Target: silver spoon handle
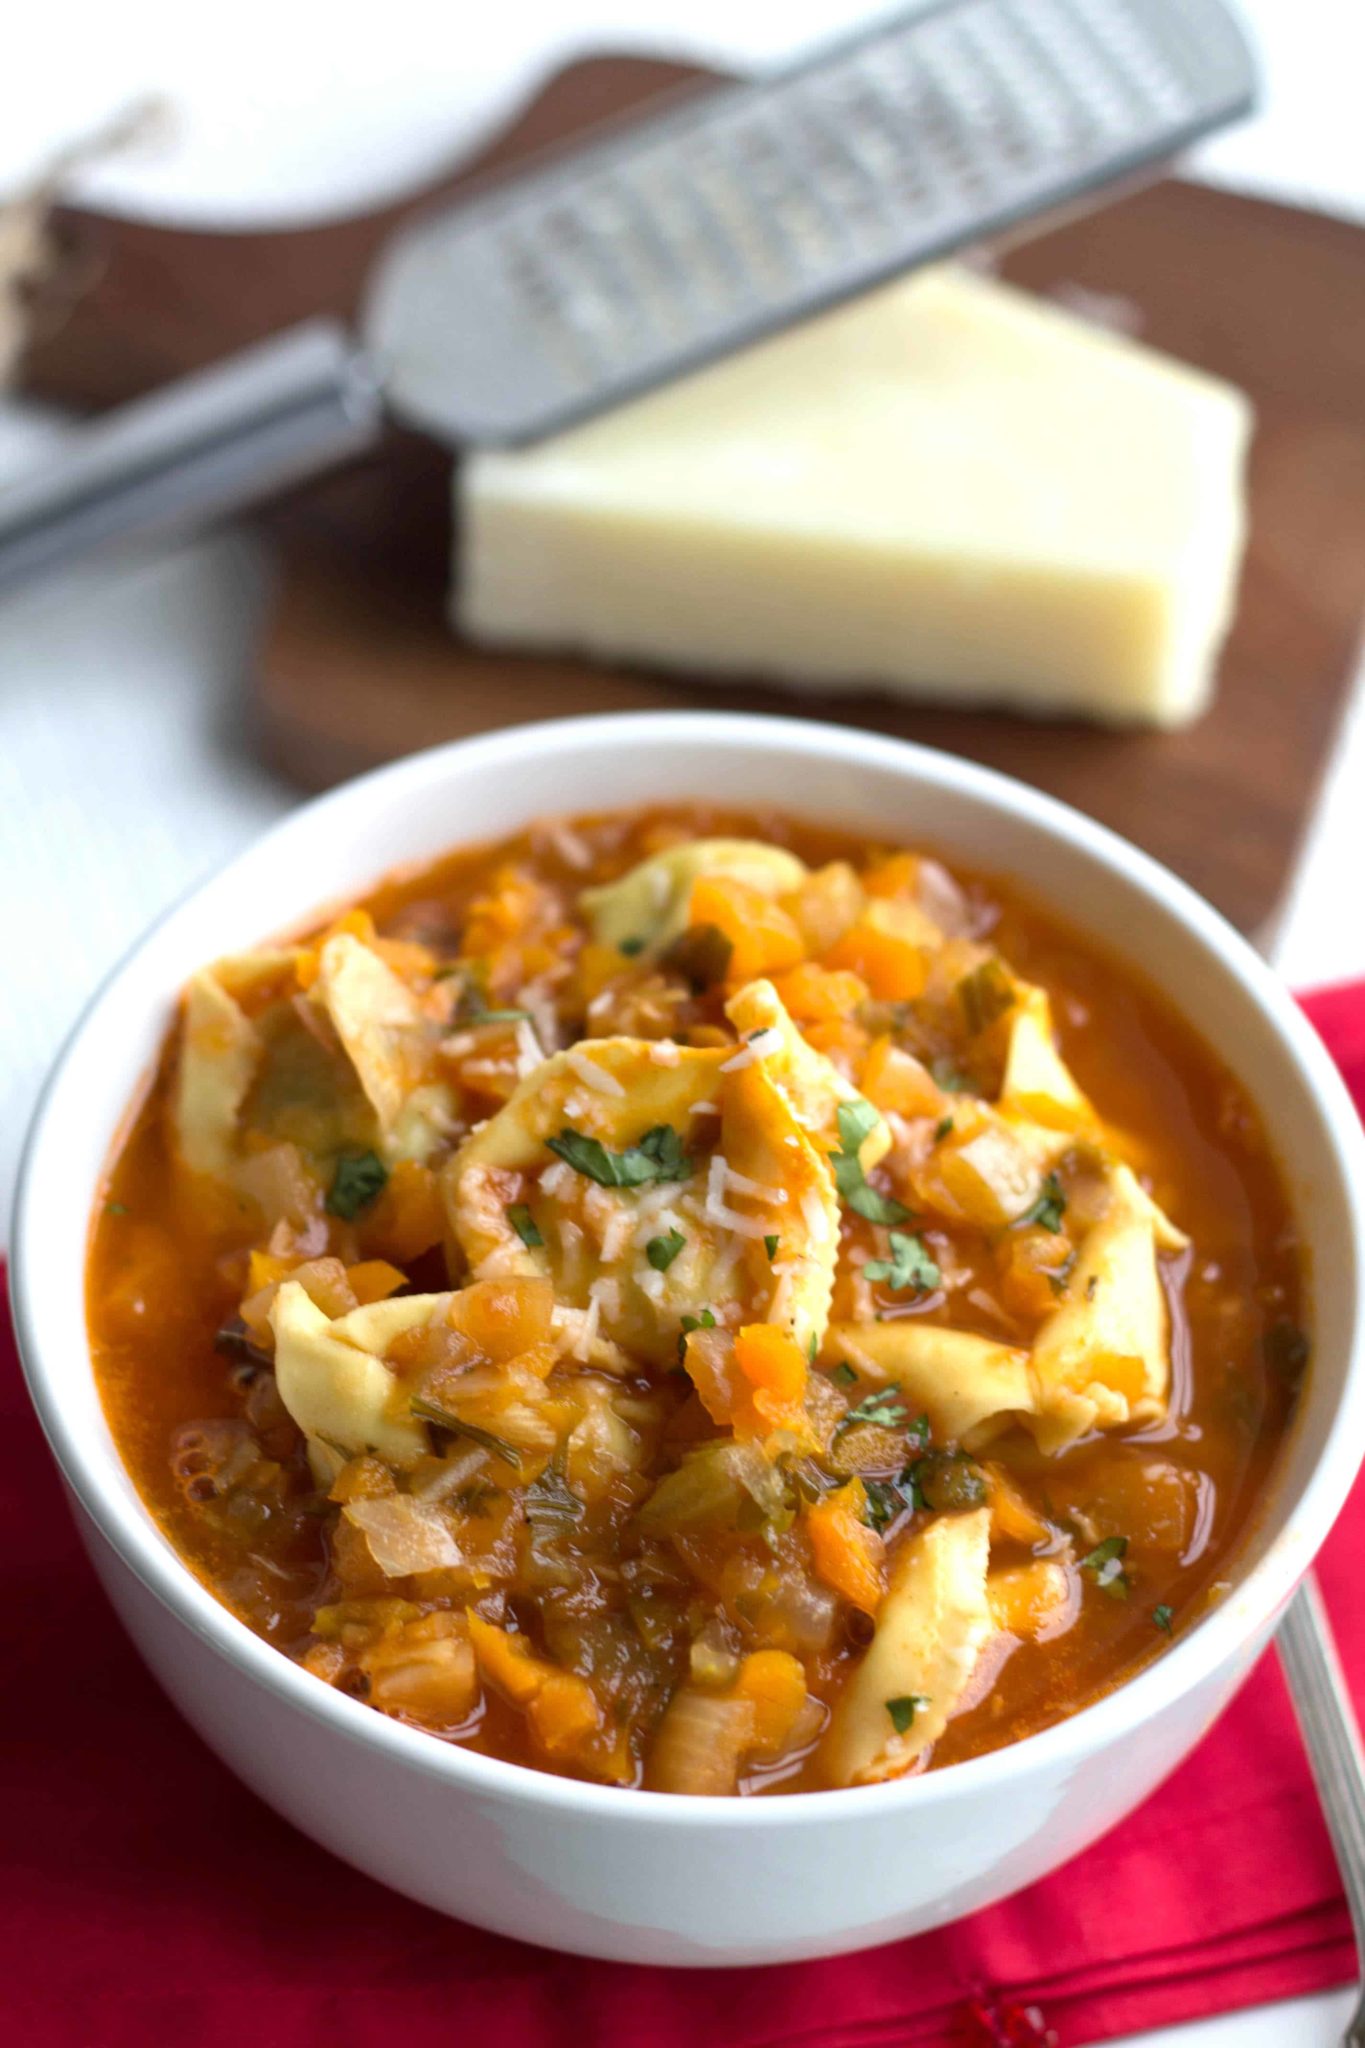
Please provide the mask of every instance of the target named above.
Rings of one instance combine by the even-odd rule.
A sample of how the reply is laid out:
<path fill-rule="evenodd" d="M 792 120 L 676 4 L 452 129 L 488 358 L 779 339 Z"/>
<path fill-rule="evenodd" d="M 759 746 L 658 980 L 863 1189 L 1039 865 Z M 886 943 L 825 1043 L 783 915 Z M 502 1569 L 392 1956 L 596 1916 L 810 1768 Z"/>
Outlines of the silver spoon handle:
<path fill-rule="evenodd" d="M 1277 1646 L 1330 1833 L 1355 1932 L 1358 1951 L 1365 1957 L 1365 1759 L 1356 1720 L 1316 1578 L 1310 1571 L 1292 1599 L 1278 1628 Z"/>

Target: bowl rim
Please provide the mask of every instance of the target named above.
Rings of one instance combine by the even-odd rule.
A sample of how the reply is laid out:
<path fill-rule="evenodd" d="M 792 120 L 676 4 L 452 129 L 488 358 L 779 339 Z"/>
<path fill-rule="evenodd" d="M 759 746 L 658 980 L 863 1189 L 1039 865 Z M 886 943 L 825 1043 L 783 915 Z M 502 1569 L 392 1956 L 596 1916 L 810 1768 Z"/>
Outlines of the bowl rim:
<path fill-rule="evenodd" d="M 1024 1773 L 1073 1762 L 1109 1746 L 1225 1669 L 1275 1620 L 1328 1533 L 1356 1475 L 1365 1438 L 1365 1313 L 1356 1313 L 1339 1397 L 1297 1504 L 1265 1551 L 1212 1609 L 1127 1681 L 1051 1726 L 1001 1748 L 927 1773 L 873 1785 L 722 1800 L 583 1782 L 480 1754 L 380 1714 L 316 1679 L 224 1607 L 180 1557 L 136 1495 L 114 1492 L 65 1411 L 60 1372 L 48 1359 L 42 1331 L 43 1216 L 35 1208 L 35 1169 L 62 1101 L 73 1057 L 165 927 L 252 863 L 335 828 L 351 812 L 384 811 L 418 783 L 505 769 L 527 753 L 599 754 L 647 740 L 651 747 L 690 740 L 743 751 L 779 750 L 818 766 L 838 763 L 932 781 L 1066 845 L 1149 898 L 1211 954 L 1272 1029 L 1279 1049 L 1317 1103 L 1346 1223 L 1359 1253 L 1365 1252 L 1365 1131 L 1336 1065 L 1285 985 L 1221 914 L 1163 865 L 1084 813 L 1009 776 L 941 750 L 845 726 L 768 714 L 659 710 L 581 716 L 530 723 L 452 741 L 388 763 L 300 805 L 182 893 L 117 960 L 76 1019 L 50 1071 L 33 1114 L 17 1179 L 10 1262 L 13 1316 L 27 1388 L 61 1473 L 84 1514 L 134 1578 L 198 1640 L 276 1697 L 349 1741 L 469 1794 L 637 1826 L 791 1827 L 872 1818 L 874 1813 L 928 1811 L 960 1797 L 986 1796 Z"/>

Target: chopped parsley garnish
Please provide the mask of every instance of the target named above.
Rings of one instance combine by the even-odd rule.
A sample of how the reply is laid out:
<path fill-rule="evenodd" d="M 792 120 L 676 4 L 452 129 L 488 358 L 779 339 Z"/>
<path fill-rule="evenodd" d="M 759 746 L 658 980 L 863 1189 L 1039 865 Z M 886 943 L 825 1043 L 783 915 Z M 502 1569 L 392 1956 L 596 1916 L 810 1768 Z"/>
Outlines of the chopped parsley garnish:
<path fill-rule="evenodd" d="M 863 1482 L 867 1506 L 866 1521 L 879 1535 L 906 1510 L 914 1511 L 925 1504 L 919 1495 L 912 1467 L 907 1467 L 898 1479 L 865 1478 Z"/>
<path fill-rule="evenodd" d="M 866 1261 L 862 1270 L 867 1280 L 885 1283 L 893 1293 L 913 1289 L 924 1292 L 937 1288 L 941 1279 L 940 1268 L 930 1255 L 920 1236 L 892 1230 L 889 1237 L 891 1258 Z"/>
<path fill-rule="evenodd" d="M 1060 1233 L 1067 1204 L 1066 1195 L 1055 1172 L 1047 1175 L 1040 1195 L 1018 1220 L 1023 1225 L 1035 1224 L 1052 1233 Z"/>
<path fill-rule="evenodd" d="M 780 1241 L 778 1234 L 769 1234 L 764 1236 L 763 1240 L 768 1259 L 770 1263 L 775 1261 L 779 1247 Z"/>
<path fill-rule="evenodd" d="M 909 1732 L 913 1725 L 917 1712 L 927 1709 L 931 1701 L 924 1695 L 902 1695 L 886 1700 L 885 1706 L 897 1735 L 903 1735 Z"/>
<path fill-rule="evenodd" d="M 684 1150 L 679 1132 L 670 1125 L 659 1125 L 647 1130 L 636 1145 L 613 1153 L 598 1140 L 567 1127 L 546 1141 L 549 1149 L 577 1171 L 604 1187 L 636 1187 L 688 1178 L 693 1163 Z"/>
<path fill-rule="evenodd" d="M 876 1224 L 895 1225 L 909 1220 L 910 1212 L 899 1202 L 882 1194 L 868 1184 L 858 1155 L 863 1142 L 880 1121 L 879 1114 L 872 1105 L 859 1097 L 837 1106 L 837 1125 L 842 1149 L 830 1156 L 838 1195 L 855 1213 Z"/>
<path fill-rule="evenodd" d="M 661 1273 L 666 1271 L 684 1247 L 686 1241 L 684 1233 L 673 1227 L 667 1233 L 650 1239 L 646 1246 L 646 1257 L 650 1266 Z"/>
<path fill-rule="evenodd" d="M 1172 1634 L 1173 1624 L 1173 1610 L 1169 1605 L 1161 1604 L 1153 1608 L 1151 1618 L 1156 1627 L 1168 1635 Z"/>
<path fill-rule="evenodd" d="M 846 1360 L 837 1365 L 829 1376 L 837 1384 L 845 1388 L 850 1388 L 857 1384 L 858 1376 L 857 1371 Z"/>
<path fill-rule="evenodd" d="M 545 1240 L 536 1223 L 528 1206 L 522 1202 L 510 1206 L 507 1212 L 509 1222 L 524 1245 L 530 1248 L 544 1247 Z"/>
<path fill-rule="evenodd" d="M 127 1205 L 111 1199 L 104 1204 L 104 1213 L 111 1216 L 126 1216 L 130 1213 Z"/>
<path fill-rule="evenodd" d="M 413 1415 L 453 1434 L 467 1439 L 501 1458 L 519 1472 L 521 1468 L 522 1458 L 520 1450 L 502 1437 L 466 1421 L 441 1405 L 418 1395 L 410 1403 Z"/>
<path fill-rule="evenodd" d="M 325 1205 L 329 1212 L 350 1222 L 379 1195 L 388 1180 L 388 1170 L 376 1154 L 368 1150 L 363 1152 L 345 1152 L 339 1155 Z"/>
<path fill-rule="evenodd" d="M 473 1009 L 459 1021 L 471 1028 L 489 1025 L 530 1021 L 532 1013 L 525 1008 L 507 1007 L 503 1008 L 481 1008 Z"/>
<path fill-rule="evenodd" d="M 1128 1538 L 1121 1536 L 1106 1538 L 1080 1560 L 1080 1569 L 1091 1577 L 1096 1585 L 1112 1598 L 1127 1599 L 1129 1591 L 1129 1582 L 1123 1568 L 1123 1562 L 1128 1546 Z"/>
<path fill-rule="evenodd" d="M 635 957 L 644 951 L 647 942 L 643 936 L 630 936 L 620 941 L 618 948 L 621 954 L 627 957 Z"/>
<path fill-rule="evenodd" d="M 870 1393 L 858 1404 L 847 1411 L 836 1426 L 832 1440 L 836 1440 L 851 1428 L 862 1426 L 871 1426 L 895 1429 L 905 1423 L 907 1410 L 895 1390 L 882 1389 Z"/>
<path fill-rule="evenodd" d="M 703 1308 L 698 1315 L 684 1314 L 680 1320 L 680 1332 L 678 1340 L 678 1358 L 680 1363 L 685 1363 L 686 1345 L 687 1337 L 696 1330 L 703 1329 L 709 1330 L 717 1327 L 716 1317 L 709 1308 Z"/>
<path fill-rule="evenodd" d="M 928 1447 L 931 1437 L 931 1426 L 927 1413 L 921 1413 L 909 1426 L 908 1433 L 912 1448 L 922 1450 Z"/>
<path fill-rule="evenodd" d="M 934 1140 L 936 1144 L 941 1143 L 952 1133 L 955 1127 L 953 1118 L 949 1116 L 944 1116 L 935 1127 L 934 1134 Z"/>

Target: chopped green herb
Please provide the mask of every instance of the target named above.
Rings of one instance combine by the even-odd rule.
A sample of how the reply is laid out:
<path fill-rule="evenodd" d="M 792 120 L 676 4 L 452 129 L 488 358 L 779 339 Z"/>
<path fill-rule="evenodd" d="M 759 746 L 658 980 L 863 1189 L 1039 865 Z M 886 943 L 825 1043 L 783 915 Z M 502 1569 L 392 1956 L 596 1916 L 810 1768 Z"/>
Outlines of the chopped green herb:
<path fill-rule="evenodd" d="M 939 1088 L 947 1093 L 970 1094 L 974 1092 L 974 1081 L 949 1056 L 939 1055 L 930 1062 L 930 1070 L 932 1077 Z"/>
<path fill-rule="evenodd" d="M 692 1162 L 685 1152 L 679 1132 L 670 1125 L 658 1125 L 647 1131 L 636 1145 L 619 1152 L 612 1152 L 599 1141 L 567 1126 L 546 1142 L 549 1149 L 580 1173 L 605 1187 L 636 1187 L 688 1178 L 692 1170 Z"/>
<path fill-rule="evenodd" d="M 1093 1302 L 1097 1295 L 1099 1284 L 1099 1275 L 1092 1273 L 1087 1280 L 1085 1290 L 1085 1297 L 1088 1302 Z"/>
<path fill-rule="evenodd" d="M 618 949 L 623 956 L 630 957 L 635 957 L 644 951 L 647 941 L 643 936 L 631 936 L 620 941 Z"/>
<path fill-rule="evenodd" d="M 376 1154 L 369 1150 L 362 1152 L 345 1152 L 339 1155 L 325 1205 L 328 1211 L 344 1220 L 351 1221 L 378 1196 L 388 1180 L 388 1170 Z"/>
<path fill-rule="evenodd" d="M 1000 1016 L 1013 1007 L 1016 999 L 1013 984 L 1001 961 L 989 957 L 957 984 L 956 992 L 968 1030 L 974 1036 L 982 1032 Z"/>
<path fill-rule="evenodd" d="M 126 1216 L 130 1213 L 127 1205 L 117 1201 L 112 1200 L 105 1202 L 104 1213 L 111 1216 Z"/>
<path fill-rule="evenodd" d="M 838 1105 L 837 1124 L 842 1149 L 831 1156 L 831 1163 L 838 1192 L 844 1203 L 856 1213 L 877 1224 L 894 1225 L 909 1220 L 910 1212 L 899 1202 L 882 1194 L 868 1184 L 858 1154 L 865 1139 L 881 1120 L 873 1105 L 859 1098 Z"/>
<path fill-rule="evenodd" d="M 863 1482 L 867 1506 L 866 1522 L 878 1533 L 882 1533 L 903 1512 L 914 1509 L 923 1503 L 918 1500 L 911 1470 L 907 1468 L 900 1480 L 865 1478 Z"/>
<path fill-rule="evenodd" d="M 858 1376 L 857 1371 L 845 1360 L 837 1365 L 833 1370 L 830 1376 L 835 1383 L 845 1388 L 850 1388 L 857 1384 Z"/>
<path fill-rule="evenodd" d="M 928 1413 L 921 1413 L 909 1426 L 908 1434 L 913 1448 L 924 1450 L 929 1445 L 932 1433 Z"/>
<path fill-rule="evenodd" d="M 498 1456 L 519 1472 L 523 1456 L 518 1448 L 500 1436 L 464 1420 L 439 1404 L 417 1395 L 410 1404 L 413 1415 L 453 1434 L 467 1439 Z"/>
<path fill-rule="evenodd" d="M 924 1292 L 937 1288 L 941 1279 L 940 1268 L 930 1255 L 921 1237 L 892 1230 L 889 1237 L 891 1259 L 876 1259 L 866 1262 L 862 1270 L 867 1280 L 885 1283 L 893 1293 L 913 1289 Z"/>
<path fill-rule="evenodd" d="M 1157 1628 L 1168 1635 L 1172 1634 L 1173 1624 L 1173 1610 L 1169 1605 L 1161 1604 L 1152 1609 L 1152 1619 Z"/>
<path fill-rule="evenodd" d="M 531 1020 L 532 1013 L 525 1008 L 508 1007 L 491 1009 L 481 1008 L 471 1010 L 460 1022 L 471 1028 Z"/>
<path fill-rule="evenodd" d="M 854 1098 L 837 1105 L 836 1122 L 843 1150 L 856 1152 L 880 1122 L 880 1115 L 873 1105 L 862 1098 Z"/>
<path fill-rule="evenodd" d="M 510 1206 L 507 1212 L 509 1221 L 524 1245 L 530 1248 L 539 1248 L 544 1246 L 545 1240 L 534 1220 L 529 1208 L 524 1202 Z"/>
<path fill-rule="evenodd" d="M 1272 1324 L 1266 1334 L 1264 1345 L 1267 1362 L 1276 1373 L 1292 1384 L 1300 1378 L 1308 1362 L 1311 1347 L 1306 1333 L 1289 1318 L 1281 1318 Z"/>
<path fill-rule="evenodd" d="M 672 1227 L 667 1234 L 651 1238 L 646 1245 L 646 1256 L 650 1266 L 660 1272 L 666 1271 L 676 1258 L 686 1242 L 684 1233 Z"/>
<path fill-rule="evenodd" d="M 779 1247 L 780 1241 L 778 1234 L 769 1234 L 764 1236 L 763 1240 L 768 1259 L 770 1263 L 775 1261 Z"/>
<path fill-rule="evenodd" d="M 905 1422 L 907 1410 L 895 1390 L 882 1389 L 870 1393 L 858 1404 L 846 1412 L 835 1428 L 832 1440 L 836 1440 L 851 1428 L 866 1425 L 887 1428 L 897 1428 Z"/>
<path fill-rule="evenodd" d="M 684 1314 L 680 1320 L 680 1333 L 678 1339 L 677 1352 L 679 1364 L 685 1363 L 686 1343 L 688 1335 L 699 1329 L 713 1329 L 717 1327 L 716 1319 L 710 1308 L 703 1308 L 698 1315 Z"/>
<path fill-rule="evenodd" d="M 814 1367 L 819 1349 L 819 1336 L 813 1330 L 807 1342 L 807 1357 L 810 1365 Z"/>
<path fill-rule="evenodd" d="M 1037 1224 L 1049 1232 L 1058 1233 L 1062 1227 L 1062 1221 L 1067 1205 L 1066 1195 L 1056 1174 L 1050 1172 L 1044 1181 L 1042 1191 L 1036 1201 L 1018 1219 L 1021 1225 Z"/>
<path fill-rule="evenodd" d="M 886 1701 L 885 1706 L 897 1734 L 904 1735 L 911 1729 L 917 1712 L 927 1709 L 931 1701 L 924 1695 L 901 1695 Z"/>
<path fill-rule="evenodd" d="M 1091 1577 L 1096 1585 L 1112 1598 L 1127 1599 L 1130 1588 L 1122 1563 L 1128 1547 L 1127 1537 L 1115 1536 L 1104 1540 L 1080 1560 L 1080 1569 Z"/>
<path fill-rule="evenodd" d="M 934 1142 L 938 1144 L 943 1142 L 953 1131 L 955 1127 L 953 1118 L 949 1116 L 944 1116 L 935 1127 L 934 1134 Z"/>

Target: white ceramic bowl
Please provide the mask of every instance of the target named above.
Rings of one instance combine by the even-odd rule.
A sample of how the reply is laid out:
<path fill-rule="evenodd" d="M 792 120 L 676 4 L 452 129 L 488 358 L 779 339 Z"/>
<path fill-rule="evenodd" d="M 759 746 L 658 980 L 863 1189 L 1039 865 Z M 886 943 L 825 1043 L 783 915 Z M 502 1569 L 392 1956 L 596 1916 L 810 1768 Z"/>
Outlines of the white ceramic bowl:
<path fill-rule="evenodd" d="M 816 723 L 692 713 L 625 716 L 530 726 L 436 750 L 369 776 L 300 810 L 171 912 L 116 971 L 78 1025 L 43 1096 L 22 1171 L 13 1253 L 16 1318 L 30 1386 L 105 1586 L 155 1674 L 204 1738 L 257 1792 L 318 1841 L 402 1892 L 490 1929 L 587 1954 L 665 1964 L 741 1964 L 839 1952 L 940 1924 L 1023 1886 L 1077 1852 L 1139 1802 L 1202 1735 L 1250 1665 L 1341 1507 L 1365 1445 L 1365 1348 L 1361 1302 L 1365 1142 L 1340 1078 L 1292 1001 L 1250 948 L 1180 881 L 1089 820 L 1019 785 L 944 755 Z M 536 816 L 695 796 L 792 811 L 931 848 L 1016 878 L 1169 991 L 1258 1102 L 1309 1244 L 1315 1357 L 1305 1401 L 1261 1525 L 1236 1568 L 1231 1594 L 1132 1682 L 1062 1724 L 996 1753 L 898 1784 L 769 1799 L 713 1801 L 583 1785 L 468 1753 L 386 1719 L 314 1679 L 233 1619 L 178 1560 L 139 1501 L 111 1439 L 93 1382 L 82 1307 L 87 1222 L 99 1176 L 138 1082 L 155 1055 L 179 988 L 196 965 L 288 926 L 396 865 L 508 832 Z"/>

